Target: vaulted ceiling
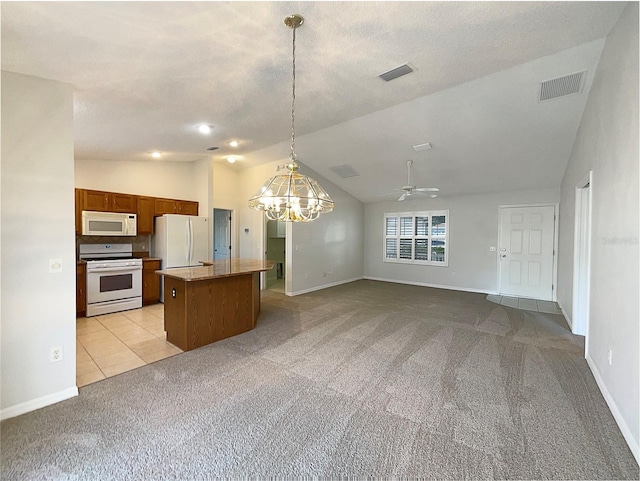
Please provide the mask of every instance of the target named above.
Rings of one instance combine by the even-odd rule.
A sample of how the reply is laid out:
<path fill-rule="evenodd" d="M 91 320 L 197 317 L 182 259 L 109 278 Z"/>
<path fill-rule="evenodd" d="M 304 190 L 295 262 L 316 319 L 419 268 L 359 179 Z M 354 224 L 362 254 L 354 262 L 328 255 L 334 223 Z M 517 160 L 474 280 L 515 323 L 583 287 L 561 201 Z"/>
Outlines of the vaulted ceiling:
<path fill-rule="evenodd" d="M 226 155 L 238 155 L 237 169 L 287 157 L 291 130 L 291 30 L 283 25 L 284 16 L 299 12 L 306 22 L 297 32 L 296 150 L 302 162 L 366 203 L 386 199 L 379 196 L 407 183 L 406 159 L 414 160 L 413 184 L 439 187 L 444 195 L 559 187 L 605 38 L 624 8 L 625 2 L 562 2 L 2 2 L 2 69 L 73 84 L 75 158 L 97 160 L 149 160 L 151 151 L 162 151 L 161 161 L 193 161 L 209 155 L 222 162 Z M 587 70 L 580 93 L 540 103 L 539 90 L 542 81 Z M 415 71 L 388 83 L 377 75 L 407 62 Z M 360 175 L 343 179 L 329 168 L 346 164 Z M 204 137 L 196 128 L 202 123 L 213 126 L 212 133 Z M 411 146 L 431 142 L 432 149 L 415 153 Z M 239 148 L 228 147 L 227 141 L 239 140 Z M 205 150 L 213 145 L 220 148 L 212 153 Z"/>

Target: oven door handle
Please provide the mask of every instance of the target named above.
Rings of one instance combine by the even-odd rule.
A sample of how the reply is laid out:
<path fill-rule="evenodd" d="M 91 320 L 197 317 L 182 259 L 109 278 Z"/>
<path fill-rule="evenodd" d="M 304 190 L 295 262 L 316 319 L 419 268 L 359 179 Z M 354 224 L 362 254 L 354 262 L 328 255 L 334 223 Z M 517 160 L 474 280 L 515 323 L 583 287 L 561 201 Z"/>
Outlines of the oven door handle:
<path fill-rule="evenodd" d="M 112 272 L 135 271 L 142 270 L 142 266 L 127 266 L 125 267 L 99 268 L 93 269 L 89 269 L 88 268 L 87 273 L 95 273 Z"/>

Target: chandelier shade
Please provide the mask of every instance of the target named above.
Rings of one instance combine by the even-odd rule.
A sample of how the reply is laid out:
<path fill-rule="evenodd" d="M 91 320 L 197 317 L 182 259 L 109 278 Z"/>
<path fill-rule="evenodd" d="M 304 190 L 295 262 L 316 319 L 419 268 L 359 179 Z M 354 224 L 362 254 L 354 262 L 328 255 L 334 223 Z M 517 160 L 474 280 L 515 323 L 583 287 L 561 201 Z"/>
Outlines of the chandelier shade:
<path fill-rule="evenodd" d="M 314 179 L 299 173 L 297 163 L 293 162 L 287 165 L 289 173 L 277 175 L 269 179 L 249 201 L 249 207 L 258 210 L 264 211 L 269 219 L 290 222 L 308 222 L 317 219 L 321 213 L 331 212 L 334 207 L 334 203 L 328 194 Z"/>
<path fill-rule="evenodd" d="M 304 23 L 303 17 L 297 14 L 286 16 L 284 23 L 293 30 L 292 91 L 291 126 L 291 152 L 289 156 L 290 162 L 286 166 L 290 172 L 286 174 L 277 175 L 269 179 L 249 201 L 249 208 L 264 211 L 268 219 L 289 222 L 308 222 L 317 219 L 321 213 L 327 213 L 333 211 L 334 203 L 327 192 L 313 179 L 298 172 L 299 167 L 295 150 L 295 61 L 296 29 Z"/>

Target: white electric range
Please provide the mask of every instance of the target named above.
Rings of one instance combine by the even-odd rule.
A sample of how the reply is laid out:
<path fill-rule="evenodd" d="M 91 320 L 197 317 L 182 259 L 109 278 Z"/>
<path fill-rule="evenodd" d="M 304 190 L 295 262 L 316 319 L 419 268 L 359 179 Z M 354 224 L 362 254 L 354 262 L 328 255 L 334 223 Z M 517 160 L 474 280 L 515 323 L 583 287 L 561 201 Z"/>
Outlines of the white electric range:
<path fill-rule="evenodd" d="M 132 244 L 80 244 L 79 249 L 79 259 L 86 261 L 86 271 L 87 283 L 86 287 L 87 299 L 87 317 L 105 314 L 142 307 L 142 259 L 133 257 Z"/>

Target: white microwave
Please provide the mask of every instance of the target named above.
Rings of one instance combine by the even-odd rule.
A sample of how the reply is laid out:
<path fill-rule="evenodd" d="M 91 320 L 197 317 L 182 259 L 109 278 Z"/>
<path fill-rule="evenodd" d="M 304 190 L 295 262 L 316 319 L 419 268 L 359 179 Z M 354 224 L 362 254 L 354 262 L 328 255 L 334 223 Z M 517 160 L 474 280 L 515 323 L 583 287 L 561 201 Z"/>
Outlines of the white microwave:
<path fill-rule="evenodd" d="M 82 235 L 89 236 L 137 236 L 137 215 L 130 213 L 98 212 L 96 211 L 82 211 Z"/>

